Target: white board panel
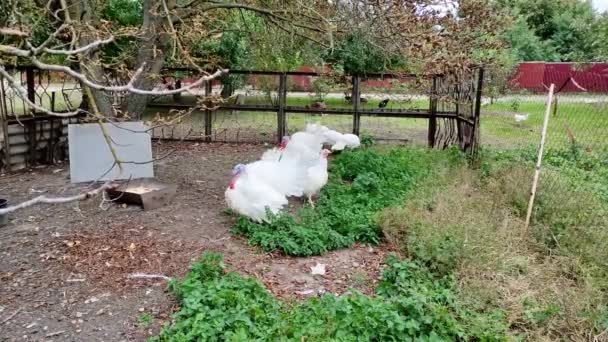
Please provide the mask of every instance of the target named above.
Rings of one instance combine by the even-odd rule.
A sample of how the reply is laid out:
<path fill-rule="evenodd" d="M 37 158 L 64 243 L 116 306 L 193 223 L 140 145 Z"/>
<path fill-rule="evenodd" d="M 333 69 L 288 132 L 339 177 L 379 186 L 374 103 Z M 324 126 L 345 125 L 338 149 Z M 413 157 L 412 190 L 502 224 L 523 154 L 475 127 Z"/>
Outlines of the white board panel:
<path fill-rule="evenodd" d="M 134 162 L 149 162 L 144 164 L 136 164 L 130 163 L 122 164 L 124 170 L 120 173 L 117 164 L 105 176 L 101 176 L 114 164 L 114 159 L 102 132 L 100 125 L 96 123 L 86 124 L 69 124 L 68 132 L 71 183 L 78 183 L 99 180 L 129 179 L 148 178 L 154 177 L 152 160 L 151 137 L 149 133 L 145 132 L 148 128 L 141 122 L 123 122 L 112 124 L 103 124 L 113 142 L 112 146 L 120 160 Z"/>

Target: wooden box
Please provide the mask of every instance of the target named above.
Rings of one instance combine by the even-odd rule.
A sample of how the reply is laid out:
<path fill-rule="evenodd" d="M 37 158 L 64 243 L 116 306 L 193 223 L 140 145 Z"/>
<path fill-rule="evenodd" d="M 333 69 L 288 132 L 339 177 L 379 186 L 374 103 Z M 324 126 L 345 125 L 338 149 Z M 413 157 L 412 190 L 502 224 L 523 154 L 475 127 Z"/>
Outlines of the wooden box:
<path fill-rule="evenodd" d="M 106 191 L 110 199 L 115 200 L 116 202 L 141 205 L 144 210 L 152 210 L 167 205 L 175 196 L 177 189 L 177 185 L 169 185 L 161 183 L 151 178 L 143 178 L 122 183 Z"/>

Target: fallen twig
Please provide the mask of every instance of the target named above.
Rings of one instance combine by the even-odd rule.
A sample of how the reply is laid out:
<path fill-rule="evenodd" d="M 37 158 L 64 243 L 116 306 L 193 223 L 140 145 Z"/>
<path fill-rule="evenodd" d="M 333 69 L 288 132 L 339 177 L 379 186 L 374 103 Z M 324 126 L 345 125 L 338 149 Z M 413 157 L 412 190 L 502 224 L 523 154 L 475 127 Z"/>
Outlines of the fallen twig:
<path fill-rule="evenodd" d="M 66 332 L 65 330 L 60 330 L 62 331 L 58 331 L 50 333 L 44 336 L 47 338 L 56 336 L 62 334 Z"/>
<path fill-rule="evenodd" d="M 108 182 L 103 185 L 91 191 L 72 196 L 66 197 L 60 197 L 52 198 L 42 195 L 16 205 L 8 207 L 9 208 L 0 209 L 0 215 L 2 215 L 40 203 L 55 204 L 86 200 L 113 186 L 111 182 Z"/>
<path fill-rule="evenodd" d="M 10 320 L 19 313 L 22 309 L 23 308 L 20 308 L 18 309 L 6 318 L 1 322 L 0 321 L 0 325 L 4 324 Z"/>
<path fill-rule="evenodd" d="M 169 277 L 168 277 L 164 275 L 156 274 L 132 273 L 134 274 L 129 274 L 128 277 L 130 279 L 161 279 L 169 281 L 173 278 Z"/>

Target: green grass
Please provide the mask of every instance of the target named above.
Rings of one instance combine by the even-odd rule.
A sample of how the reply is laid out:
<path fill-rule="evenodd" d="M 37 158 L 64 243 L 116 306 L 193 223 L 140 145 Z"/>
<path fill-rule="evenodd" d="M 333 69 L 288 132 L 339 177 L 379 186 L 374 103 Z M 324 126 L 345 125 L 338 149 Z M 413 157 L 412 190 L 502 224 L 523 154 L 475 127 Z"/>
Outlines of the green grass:
<path fill-rule="evenodd" d="M 526 102 L 518 103 L 500 102 L 489 106 L 483 107 L 481 121 L 481 139 L 483 144 L 504 148 L 516 148 L 532 144 L 539 145 L 545 110 L 545 103 L 535 102 Z M 570 143 L 568 129 L 573 134 L 577 142 L 591 149 L 608 146 L 608 141 L 605 137 L 608 133 L 608 104 L 560 103 L 557 115 L 551 114 L 546 147 L 563 149 L 568 147 Z M 514 121 L 513 112 L 530 114 L 528 120 L 518 124 Z"/>
<path fill-rule="evenodd" d="M 454 278 L 436 275 L 417 263 L 390 258 L 375 297 L 366 296 L 357 292 L 339 297 L 330 294 L 298 303 L 284 303 L 277 300 L 256 280 L 233 273 L 225 273 L 221 256 L 213 254 L 205 254 L 192 268 L 189 274 L 182 280 L 172 282 L 170 286 L 181 302 L 181 309 L 174 315 L 173 324 L 165 327 L 159 336 L 151 341 L 443 341 L 466 340 L 500 341 L 505 339 L 505 325 L 499 312 L 492 313 L 493 320 L 486 320 L 481 313 L 467 309 L 456 297 Z"/>
<path fill-rule="evenodd" d="M 246 236 L 251 244 L 262 247 L 265 251 L 273 251 L 277 250 L 289 255 L 306 256 L 322 254 L 332 250 L 348 247 L 357 242 L 376 244 L 382 240 L 382 232 L 375 219 L 376 213 L 389 206 L 402 203 L 416 183 L 429 174 L 428 170 L 437 165 L 437 159 L 448 160 L 455 163 L 462 162 L 459 152 L 455 150 L 439 152 L 417 148 L 382 151 L 372 148 L 362 148 L 352 151 L 345 151 L 330 161 L 330 178 L 328 184 L 322 189 L 320 197 L 314 209 L 308 206 L 299 209 L 296 215 L 284 213 L 278 216 L 269 224 L 255 223 L 245 218 L 240 218 L 234 230 L 237 233 Z M 451 155 L 452 159 L 445 157 Z"/>
<path fill-rule="evenodd" d="M 148 328 L 153 322 L 154 321 L 154 317 L 150 314 L 148 313 L 144 313 L 142 314 L 141 314 L 138 320 L 139 325 L 144 328 Z"/>
<path fill-rule="evenodd" d="M 515 150 L 482 150 L 480 169 L 471 169 L 466 167 L 438 169 L 434 177 L 419 186 L 406 205 L 385 209 L 378 219 L 388 241 L 401 248 L 402 253 L 437 274 L 454 275 L 458 283 L 458 298 L 477 310 L 485 312 L 503 311 L 507 317 L 509 334 L 519 340 L 534 341 L 552 341 L 563 340 L 586 341 L 608 329 L 608 272 L 605 262 L 608 258 L 605 242 L 608 238 L 608 152 L 588 152 L 576 144 L 567 149 L 548 149 L 543 167 L 531 227 L 525 231 L 524 224 L 536 154 L 534 148 Z"/>
<path fill-rule="evenodd" d="M 82 94 L 78 91 L 67 91 L 63 93 L 57 90 L 54 104 L 54 108 L 51 106 L 52 102 L 50 92 L 43 93 L 41 89 L 38 92 L 39 97 L 36 98 L 36 103 L 50 110 L 53 109 L 60 112 L 65 111 L 74 110 L 78 108 L 82 100 Z M 19 115 L 29 115 L 29 106 L 25 105 L 21 99 L 15 96 L 13 103 L 7 102 L 9 113 L 13 112 Z"/>

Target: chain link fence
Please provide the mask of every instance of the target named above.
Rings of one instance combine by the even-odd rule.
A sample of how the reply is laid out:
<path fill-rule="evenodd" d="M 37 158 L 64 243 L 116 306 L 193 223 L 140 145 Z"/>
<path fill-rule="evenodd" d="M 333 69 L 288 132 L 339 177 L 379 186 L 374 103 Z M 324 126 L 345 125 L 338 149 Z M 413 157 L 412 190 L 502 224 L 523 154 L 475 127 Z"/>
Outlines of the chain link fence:
<path fill-rule="evenodd" d="M 542 128 L 551 84 L 556 87 L 550 109 L 550 113 L 536 202 L 533 213 L 533 222 L 542 223 L 548 211 L 547 206 L 552 206 L 552 213 L 560 212 L 565 216 L 561 228 L 554 225 L 543 232 L 544 238 L 559 244 L 559 237 L 567 227 L 589 227 L 607 223 L 608 203 L 608 75 L 594 72 L 577 70 L 566 71 L 547 67 L 539 70 L 526 70 L 510 77 L 510 81 L 505 81 L 503 89 L 497 91 L 493 87 L 499 77 L 486 77 L 487 91 L 482 103 L 480 123 L 480 141 L 483 150 L 494 155 L 495 159 L 511 161 L 513 168 L 525 169 L 526 180 L 521 181 L 522 186 L 530 186 L 540 145 Z M 567 213 L 575 213 L 579 219 L 566 222 Z M 522 207 L 528 203 L 522 198 Z"/>

